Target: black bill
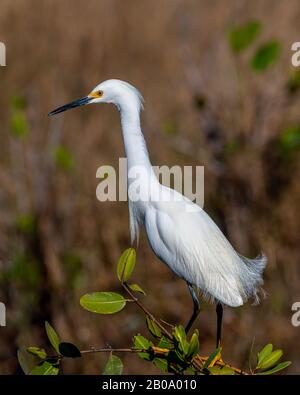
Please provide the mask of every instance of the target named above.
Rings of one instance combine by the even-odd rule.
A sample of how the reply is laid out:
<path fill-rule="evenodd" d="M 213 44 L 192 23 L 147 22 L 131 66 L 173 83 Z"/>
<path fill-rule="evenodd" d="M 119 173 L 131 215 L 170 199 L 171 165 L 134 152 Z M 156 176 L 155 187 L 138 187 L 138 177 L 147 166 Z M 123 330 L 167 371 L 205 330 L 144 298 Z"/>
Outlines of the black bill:
<path fill-rule="evenodd" d="M 52 116 L 70 109 L 87 104 L 94 98 L 87 96 L 69 103 L 55 109 L 48 114 L 50 116 Z"/>

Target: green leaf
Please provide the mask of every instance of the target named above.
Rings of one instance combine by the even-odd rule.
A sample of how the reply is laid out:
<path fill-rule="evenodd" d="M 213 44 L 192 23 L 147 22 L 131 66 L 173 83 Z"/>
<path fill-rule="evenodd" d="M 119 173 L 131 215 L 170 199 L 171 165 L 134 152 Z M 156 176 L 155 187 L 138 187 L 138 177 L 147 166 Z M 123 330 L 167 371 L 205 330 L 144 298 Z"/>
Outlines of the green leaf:
<path fill-rule="evenodd" d="M 272 353 L 273 349 L 273 345 L 270 343 L 269 343 L 258 353 L 257 358 L 258 362 L 257 364 L 259 365 L 265 357 L 269 356 Z"/>
<path fill-rule="evenodd" d="M 153 346 L 153 343 L 141 335 L 135 335 L 133 338 L 134 347 L 137 349 L 142 349 L 147 350 Z"/>
<path fill-rule="evenodd" d="M 174 348 L 174 350 L 171 350 L 168 355 L 169 360 L 174 360 L 172 361 L 180 366 L 180 367 L 185 366 L 187 365 L 186 358 L 186 354 L 178 344 L 177 347 Z"/>
<path fill-rule="evenodd" d="M 234 52 L 238 53 L 242 51 L 251 45 L 257 37 L 261 29 L 261 22 L 254 20 L 249 22 L 243 26 L 237 27 L 232 28 L 229 32 L 228 36 L 229 42 L 231 47 Z"/>
<path fill-rule="evenodd" d="M 236 373 L 228 366 L 221 367 L 217 366 L 213 366 L 213 367 L 208 368 L 209 372 L 214 375 L 233 375 Z"/>
<path fill-rule="evenodd" d="M 102 374 L 105 375 L 122 375 L 123 369 L 123 364 L 120 358 L 116 356 L 111 353 L 107 362 L 103 370 Z"/>
<path fill-rule="evenodd" d="M 182 351 L 181 351 L 177 348 L 178 349 L 175 348 L 174 350 L 170 350 L 167 355 L 167 359 L 170 367 L 172 367 L 173 370 L 177 372 L 182 372 L 187 369 L 187 367 L 191 364 L 186 361 L 184 356 L 182 355 Z"/>
<path fill-rule="evenodd" d="M 138 292 L 144 295 L 146 295 L 145 291 L 137 284 L 130 284 L 129 287 L 132 291 Z"/>
<path fill-rule="evenodd" d="M 257 365 L 257 369 L 265 370 L 270 368 L 274 366 L 279 360 L 282 356 L 283 354 L 282 350 L 279 349 L 272 352 L 272 353 L 268 355 Z"/>
<path fill-rule="evenodd" d="M 298 124 L 294 124 L 296 125 L 291 125 L 285 128 L 282 132 L 280 138 L 280 147 L 282 152 L 285 153 L 289 153 L 289 152 L 300 148 L 300 125 Z"/>
<path fill-rule="evenodd" d="M 198 340 L 199 334 L 197 330 L 196 329 L 192 336 L 190 342 L 188 350 L 187 356 L 191 358 L 198 354 L 199 350 L 199 338 Z"/>
<path fill-rule="evenodd" d="M 175 339 L 180 343 L 181 342 L 184 340 L 186 340 L 186 335 L 185 330 L 182 325 L 179 325 L 175 327 L 174 334 Z"/>
<path fill-rule="evenodd" d="M 29 347 L 28 346 L 27 351 L 30 353 L 34 355 L 35 355 L 41 359 L 46 359 L 47 355 L 44 349 L 42 349 L 38 347 Z"/>
<path fill-rule="evenodd" d="M 112 314 L 120 311 L 124 308 L 126 304 L 126 300 L 122 295 L 112 292 L 96 292 L 83 295 L 80 300 L 80 305 L 87 310 L 95 313 L 104 314 Z"/>
<path fill-rule="evenodd" d="M 235 373 L 233 369 L 228 366 L 224 366 L 224 368 L 223 366 L 220 372 L 220 375 L 235 375 Z"/>
<path fill-rule="evenodd" d="M 162 336 L 158 344 L 158 347 L 162 348 L 169 349 L 169 350 L 174 348 L 174 346 L 172 342 L 165 336 Z"/>
<path fill-rule="evenodd" d="M 254 55 L 251 61 L 251 66 L 253 70 L 257 72 L 261 72 L 265 70 L 277 60 L 279 55 L 280 50 L 280 46 L 278 42 L 274 40 L 269 42 L 265 44 L 260 47 L 259 48 Z"/>
<path fill-rule="evenodd" d="M 17 227 L 20 232 L 26 235 L 33 235 L 36 229 L 36 221 L 34 216 L 30 213 L 23 213 L 25 214 L 21 214 L 17 217 L 16 224 Z"/>
<path fill-rule="evenodd" d="M 55 149 L 54 154 L 54 159 L 57 167 L 58 167 L 64 170 L 70 170 L 74 167 L 74 162 L 72 154 L 67 148 L 62 145 L 60 145 Z"/>
<path fill-rule="evenodd" d="M 153 343 L 141 335 L 135 335 L 133 338 L 134 347 L 137 349 L 140 349 L 147 350 L 151 351 L 153 344 Z M 146 360 L 150 360 L 151 358 L 150 352 L 141 352 L 137 354 L 139 355 L 139 357 Z"/>
<path fill-rule="evenodd" d="M 221 375 L 221 368 L 218 366 L 214 366 L 209 368 L 208 367 L 208 371 L 213 375 Z"/>
<path fill-rule="evenodd" d="M 59 345 L 59 350 L 60 354 L 66 357 L 72 358 L 76 358 L 81 357 L 81 355 L 80 351 L 74 344 L 66 342 L 61 342 Z"/>
<path fill-rule="evenodd" d="M 51 344 L 57 353 L 59 353 L 59 346 L 60 340 L 58 335 L 54 328 L 52 327 L 48 321 L 46 321 L 45 324 L 45 329 L 49 340 Z"/>
<path fill-rule="evenodd" d="M 146 324 L 148 329 L 153 336 L 156 337 L 160 338 L 162 335 L 161 329 L 158 326 L 149 316 L 146 316 Z"/>
<path fill-rule="evenodd" d="M 28 253 L 22 252 L 18 252 L 13 255 L 10 267 L 6 271 L 1 273 L 7 278 L 8 281 L 20 281 L 25 284 L 31 289 L 36 289 L 40 283 L 41 279 L 41 269 L 39 264 L 37 261 L 33 260 L 32 256 Z"/>
<path fill-rule="evenodd" d="M 300 86 L 300 70 L 295 70 L 290 76 L 287 83 L 287 88 L 289 92 L 289 93 L 293 94 L 297 92 L 299 90 Z"/>
<path fill-rule="evenodd" d="M 21 96 L 14 95 L 10 98 L 10 102 L 12 109 L 17 110 L 24 110 L 26 108 L 27 104 L 25 98 Z"/>
<path fill-rule="evenodd" d="M 28 132 L 28 126 L 27 121 L 25 115 L 23 111 L 17 110 L 19 111 L 14 111 L 11 118 L 10 125 L 11 134 L 15 137 L 19 137 L 17 138 L 24 137 Z"/>
<path fill-rule="evenodd" d="M 187 355 L 189 347 L 189 344 L 186 339 L 186 335 L 185 330 L 182 325 L 180 325 L 175 327 L 174 336 L 177 341 L 178 341 L 180 350 L 182 351 L 184 355 Z"/>
<path fill-rule="evenodd" d="M 32 354 L 27 351 L 27 349 L 22 348 L 17 351 L 17 353 L 18 361 L 22 369 L 25 374 L 29 374 L 30 372 L 34 367 L 34 366 L 38 364 L 40 360 L 39 360 L 37 356 Z"/>
<path fill-rule="evenodd" d="M 134 248 L 127 248 L 122 254 L 118 262 L 117 269 L 117 275 L 119 280 L 122 281 L 122 279 L 125 283 L 130 277 L 132 273 L 135 266 L 136 260 L 136 252 Z"/>
<path fill-rule="evenodd" d="M 221 353 L 222 349 L 220 346 L 219 348 L 218 348 L 212 352 L 208 358 L 203 366 L 204 369 L 207 369 L 208 368 L 210 364 L 216 356 L 220 353 Z"/>
<path fill-rule="evenodd" d="M 188 375 L 196 375 L 197 373 L 196 369 L 192 367 L 194 366 L 190 365 L 185 371 L 185 374 Z"/>
<path fill-rule="evenodd" d="M 154 365 L 163 372 L 168 372 L 168 363 L 166 359 L 162 358 L 154 358 L 153 361 Z"/>
<path fill-rule="evenodd" d="M 30 371 L 30 375 L 56 375 L 59 373 L 59 369 L 48 362 L 47 363 L 46 361 L 41 364 L 33 368 L 31 372 Z"/>
<path fill-rule="evenodd" d="M 256 373 L 259 375 L 270 375 L 282 370 L 286 368 L 291 365 L 291 361 L 280 362 L 277 366 L 276 365 L 273 369 L 262 372 Z"/>

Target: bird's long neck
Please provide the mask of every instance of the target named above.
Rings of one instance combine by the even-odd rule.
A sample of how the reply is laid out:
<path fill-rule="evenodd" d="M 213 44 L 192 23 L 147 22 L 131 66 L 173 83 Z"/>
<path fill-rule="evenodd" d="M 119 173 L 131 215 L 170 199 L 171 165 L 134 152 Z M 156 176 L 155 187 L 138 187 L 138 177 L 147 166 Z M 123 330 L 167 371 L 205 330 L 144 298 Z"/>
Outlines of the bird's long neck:
<path fill-rule="evenodd" d="M 128 103 L 119 107 L 120 111 L 122 131 L 127 159 L 127 182 L 129 205 L 131 239 L 132 243 L 136 240 L 138 244 L 139 234 L 139 225 L 144 223 L 147 204 L 151 199 L 152 194 L 159 192 L 159 184 L 151 165 L 145 140 L 141 129 L 140 118 L 139 103 Z M 131 190 L 132 185 L 140 194 L 140 199 L 133 198 Z M 142 175 L 131 176 L 136 171 L 141 172 L 142 170 Z"/>
<path fill-rule="evenodd" d="M 121 107 L 120 111 L 121 117 L 121 122 L 123 137 L 127 159 L 128 167 L 128 172 L 134 167 L 140 167 L 145 170 L 148 177 L 152 177 L 154 173 L 152 167 L 149 156 L 145 140 L 141 129 L 140 120 L 140 111 L 136 106 L 129 103 L 126 105 Z"/>

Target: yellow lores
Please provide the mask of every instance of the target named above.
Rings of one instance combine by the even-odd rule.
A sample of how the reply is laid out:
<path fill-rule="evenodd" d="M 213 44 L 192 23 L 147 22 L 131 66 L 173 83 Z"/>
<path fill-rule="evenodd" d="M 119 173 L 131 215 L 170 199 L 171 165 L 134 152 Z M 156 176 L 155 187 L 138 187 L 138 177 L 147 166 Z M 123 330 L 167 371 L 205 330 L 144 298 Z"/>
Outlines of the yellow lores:
<path fill-rule="evenodd" d="M 98 98 L 102 97 L 103 93 L 103 91 L 99 90 L 100 91 L 92 92 L 89 94 L 88 93 L 88 97 L 93 98 Z"/>

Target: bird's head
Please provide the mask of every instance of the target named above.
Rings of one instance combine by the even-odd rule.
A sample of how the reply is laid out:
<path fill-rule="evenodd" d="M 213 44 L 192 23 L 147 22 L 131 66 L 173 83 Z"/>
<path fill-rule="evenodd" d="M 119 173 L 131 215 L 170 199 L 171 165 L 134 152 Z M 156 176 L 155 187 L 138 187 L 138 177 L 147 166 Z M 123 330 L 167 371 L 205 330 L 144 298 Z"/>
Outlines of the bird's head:
<path fill-rule="evenodd" d="M 129 106 L 133 106 L 139 110 L 143 107 L 143 99 L 141 95 L 137 89 L 133 86 L 127 82 L 115 79 L 110 79 L 112 80 L 107 80 L 99 84 L 86 96 L 80 99 L 76 100 L 64 105 L 57 108 L 50 112 L 48 115 L 52 116 L 70 109 L 88 104 L 99 103 L 110 103 L 116 105 L 120 111 L 121 109 Z"/>

